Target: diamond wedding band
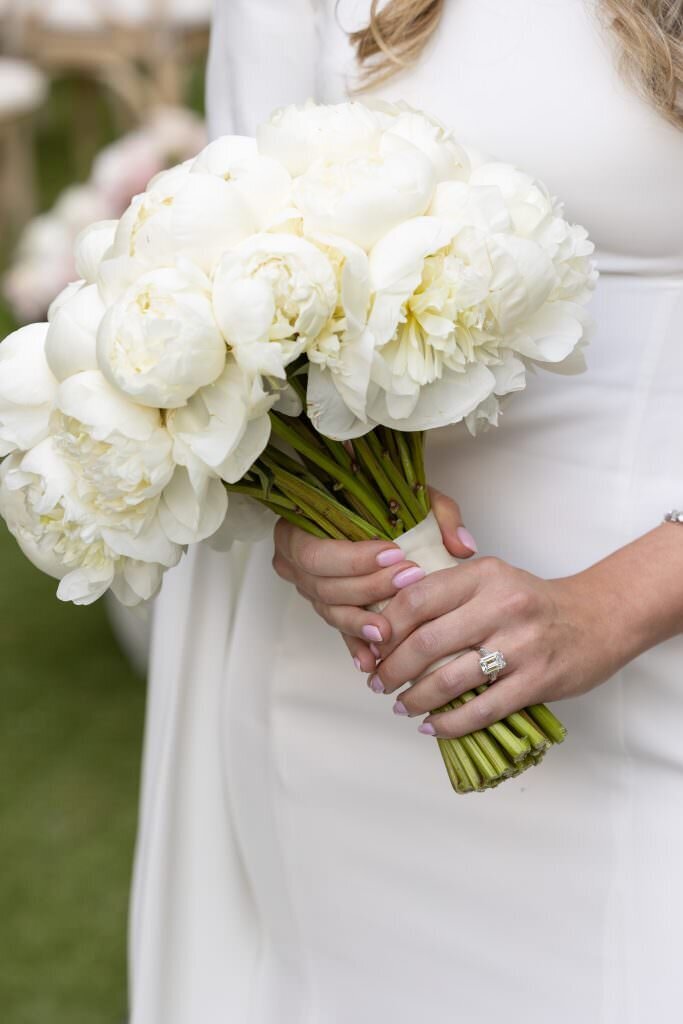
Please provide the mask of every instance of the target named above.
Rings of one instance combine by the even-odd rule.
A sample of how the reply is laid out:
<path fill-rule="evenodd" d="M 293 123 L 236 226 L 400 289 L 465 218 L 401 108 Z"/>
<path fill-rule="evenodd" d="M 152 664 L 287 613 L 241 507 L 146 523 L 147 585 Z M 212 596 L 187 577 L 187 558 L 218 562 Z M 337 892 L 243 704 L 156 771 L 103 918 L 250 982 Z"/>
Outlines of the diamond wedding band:
<path fill-rule="evenodd" d="M 481 671 L 490 683 L 495 682 L 499 675 L 505 668 L 507 664 L 504 655 L 499 651 L 491 651 L 482 646 L 479 650 L 479 663 Z"/>

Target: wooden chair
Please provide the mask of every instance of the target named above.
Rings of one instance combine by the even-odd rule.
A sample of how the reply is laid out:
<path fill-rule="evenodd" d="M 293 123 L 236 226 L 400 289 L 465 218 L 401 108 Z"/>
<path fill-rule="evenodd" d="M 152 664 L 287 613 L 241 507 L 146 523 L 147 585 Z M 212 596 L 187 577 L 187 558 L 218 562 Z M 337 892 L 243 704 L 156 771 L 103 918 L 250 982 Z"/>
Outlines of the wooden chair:
<path fill-rule="evenodd" d="M 44 101 L 47 93 L 47 80 L 39 70 L 25 61 L 0 56 L 0 221 L 3 249 L 9 238 L 34 214 L 36 207 L 35 182 L 33 152 L 33 126 L 35 113 Z"/>
<path fill-rule="evenodd" d="M 104 83 L 137 121 L 151 106 L 182 104 L 185 92 L 187 70 L 193 59 L 204 54 L 208 47 L 211 0 L 109 0 L 0 0 L 0 33 L 6 49 L 32 60 L 51 75 L 80 73 Z"/>

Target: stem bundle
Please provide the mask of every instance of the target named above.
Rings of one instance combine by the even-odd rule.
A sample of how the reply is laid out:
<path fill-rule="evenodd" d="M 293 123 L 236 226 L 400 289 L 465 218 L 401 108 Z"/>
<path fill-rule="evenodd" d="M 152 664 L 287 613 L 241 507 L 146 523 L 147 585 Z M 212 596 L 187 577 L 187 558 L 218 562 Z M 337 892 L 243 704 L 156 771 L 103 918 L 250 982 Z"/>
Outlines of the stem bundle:
<path fill-rule="evenodd" d="M 249 496 L 308 533 L 321 538 L 358 540 L 377 539 L 395 540 L 426 518 L 430 509 L 424 461 L 424 439 L 422 433 L 406 433 L 380 427 L 352 442 L 338 442 L 317 433 L 305 413 L 295 418 L 271 412 L 272 439 L 264 453 L 239 484 L 227 485 L 229 490 Z M 438 739 L 438 744 L 453 788 L 459 793 L 487 790 L 539 763 L 551 745 L 562 742 L 567 732 L 562 724 L 545 705 L 535 705 L 460 739 Z M 444 705 L 439 712 L 460 707 L 488 688 L 482 685 Z"/>

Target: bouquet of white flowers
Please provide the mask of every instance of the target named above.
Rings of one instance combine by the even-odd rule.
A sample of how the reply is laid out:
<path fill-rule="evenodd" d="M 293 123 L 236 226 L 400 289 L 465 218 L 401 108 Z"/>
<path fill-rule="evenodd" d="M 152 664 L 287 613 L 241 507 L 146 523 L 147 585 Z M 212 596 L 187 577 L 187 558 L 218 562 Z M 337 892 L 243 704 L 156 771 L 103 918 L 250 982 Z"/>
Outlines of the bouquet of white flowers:
<path fill-rule="evenodd" d="M 0 513 L 29 559 L 59 580 L 58 597 L 78 603 L 92 602 L 110 588 L 127 605 L 151 598 L 187 546 L 243 518 L 243 502 L 256 503 L 319 537 L 394 540 L 429 571 L 451 564 L 430 511 L 423 457 L 424 431 L 464 421 L 473 433 L 480 424 L 497 424 L 503 396 L 524 389 L 527 370 L 540 365 L 563 373 L 580 370 L 587 322 L 583 308 L 596 278 L 586 231 L 565 221 L 561 206 L 540 183 L 513 167 L 470 155 L 441 124 L 407 106 L 350 102 L 335 106 L 307 105 L 278 110 L 253 139 L 233 135 L 213 141 L 199 156 L 155 177 L 118 220 L 93 225 L 80 236 L 76 249 L 77 280 L 54 300 L 46 322 L 15 331 L 0 347 Z M 537 762 L 565 730 L 547 708 L 538 705 L 462 740 L 438 741 L 452 782 L 458 792 L 485 789 Z"/>

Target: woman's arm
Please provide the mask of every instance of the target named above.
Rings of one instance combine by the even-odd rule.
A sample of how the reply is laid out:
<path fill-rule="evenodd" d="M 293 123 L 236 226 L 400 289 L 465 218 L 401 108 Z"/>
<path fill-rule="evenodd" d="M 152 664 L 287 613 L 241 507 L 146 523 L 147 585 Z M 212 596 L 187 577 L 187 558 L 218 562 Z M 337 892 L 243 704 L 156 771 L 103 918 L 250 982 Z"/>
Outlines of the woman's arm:
<path fill-rule="evenodd" d="M 508 666 L 501 678 L 481 695 L 457 710 L 430 716 L 419 729 L 429 735 L 456 737 L 484 727 L 527 705 L 576 696 L 604 682 L 628 662 L 651 647 L 683 631 L 683 526 L 665 523 L 595 565 L 571 577 L 546 581 L 493 558 L 484 558 L 469 565 L 431 575 L 396 597 L 384 612 L 392 631 L 392 640 L 381 648 L 383 660 L 373 678 L 375 691 L 391 693 L 428 670 L 436 660 L 467 648 L 483 646 L 504 652 Z M 400 695 L 396 713 L 422 716 L 483 681 L 476 653 L 469 653 L 430 674 Z"/>
<path fill-rule="evenodd" d="M 340 629 L 359 667 L 372 673 L 368 684 L 377 693 L 394 693 L 440 659 L 469 648 L 484 646 L 504 652 L 508 666 L 495 685 L 460 709 L 430 716 L 419 728 L 428 735 L 461 736 L 531 704 L 576 696 L 602 683 L 640 653 L 683 631 L 683 524 L 664 524 L 584 571 L 569 577 L 546 581 L 490 556 L 427 576 L 411 569 L 394 546 L 383 542 L 354 544 L 316 540 L 285 524 L 278 525 L 274 565 L 282 577 L 292 580 L 326 621 Z M 425 715 L 483 681 L 476 652 L 470 652 L 421 679 L 400 694 L 393 710 L 409 716 Z M 463 544 L 459 508 L 439 494 L 434 503 L 446 546 L 459 557 L 472 552 Z M 382 616 L 365 612 L 361 605 L 392 597 Z M 377 629 L 383 638 L 366 643 L 365 627 Z M 396 563 L 382 570 L 376 559 L 382 554 Z"/>

